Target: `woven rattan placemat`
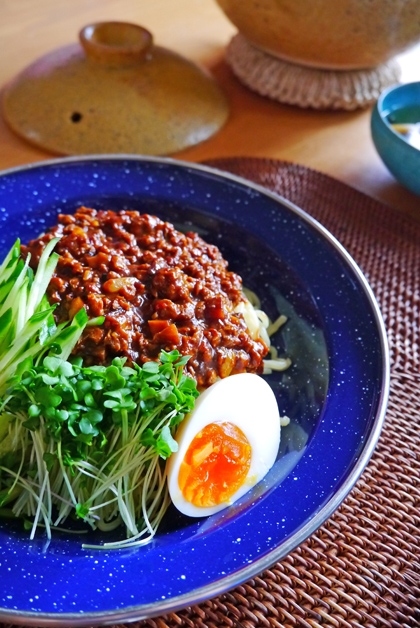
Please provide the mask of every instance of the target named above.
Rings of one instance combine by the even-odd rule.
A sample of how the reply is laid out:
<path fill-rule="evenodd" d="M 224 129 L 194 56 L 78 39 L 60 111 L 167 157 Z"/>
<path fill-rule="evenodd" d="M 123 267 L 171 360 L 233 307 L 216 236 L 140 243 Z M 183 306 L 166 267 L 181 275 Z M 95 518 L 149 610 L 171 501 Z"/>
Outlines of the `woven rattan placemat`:
<path fill-rule="evenodd" d="M 343 504 L 323 526 L 287 557 L 259 576 L 219 597 L 165 616 L 131 624 L 135 628 L 165 628 L 194 627 L 213 628 L 296 627 L 315 628 L 326 626 L 353 628 L 357 626 L 402 628 L 420 626 L 420 304 L 420 225 L 395 211 L 344 184 L 318 172 L 290 163 L 263 159 L 231 158 L 209 162 L 213 166 L 245 177 L 281 194 L 316 218 L 339 239 L 363 270 L 376 294 L 388 331 L 392 363 L 391 393 L 385 426 L 374 454 L 362 476 Z"/>

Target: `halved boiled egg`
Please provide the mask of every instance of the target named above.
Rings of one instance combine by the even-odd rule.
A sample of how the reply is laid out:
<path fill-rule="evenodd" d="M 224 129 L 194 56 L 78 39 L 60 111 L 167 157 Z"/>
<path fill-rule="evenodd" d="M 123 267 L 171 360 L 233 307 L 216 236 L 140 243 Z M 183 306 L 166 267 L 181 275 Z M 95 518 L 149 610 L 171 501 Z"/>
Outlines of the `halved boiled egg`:
<path fill-rule="evenodd" d="M 225 508 L 233 503 L 264 477 L 274 463 L 279 449 L 281 424 L 276 398 L 269 385 L 258 375 L 245 373 L 234 375 L 218 381 L 198 396 L 194 410 L 182 422 L 175 438 L 178 444 L 178 451 L 170 456 L 167 465 L 167 473 L 169 493 L 173 503 L 182 513 L 193 517 L 208 516 Z"/>

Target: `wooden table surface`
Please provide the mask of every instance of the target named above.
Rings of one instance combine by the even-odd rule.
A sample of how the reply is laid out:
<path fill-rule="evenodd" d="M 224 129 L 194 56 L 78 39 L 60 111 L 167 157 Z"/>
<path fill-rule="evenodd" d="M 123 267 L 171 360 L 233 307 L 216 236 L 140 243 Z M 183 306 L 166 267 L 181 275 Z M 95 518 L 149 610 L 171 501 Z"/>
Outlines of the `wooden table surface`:
<path fill-rule="evenodd" d="M 184 160 L 197 162 L 209 158 L 236 156 L 252 156 L 283 159 L 308 166 L 335 177 L 403 211 L 420 220 L 420 199 L 398 184 L 380 160 L 370 137 L 370 109 L 347 112 L 322 112 L 279 104 L 250 91 L 235 78 L 224 59 L 226 47 L 236 30 L 213 0 L 40 0 L 2 0 L 0 78 L 2 86 L 34 60 L 52 50 L 76 41 L 81 27 L 97 21 L 110 20 L 128 21 L 140 24 L 152 31 L 156 43 L 171 49 L 209 69 L 224 90 L 230 102 L 230 117 L 223 129 L 208 141 L 172 156 Z M 14 135 L 0 117 L 0 170 L 50 158 L 51 154 L 35 148 Z M 399 56 L 403 81 L 420 80 L 420 45 Z"/>

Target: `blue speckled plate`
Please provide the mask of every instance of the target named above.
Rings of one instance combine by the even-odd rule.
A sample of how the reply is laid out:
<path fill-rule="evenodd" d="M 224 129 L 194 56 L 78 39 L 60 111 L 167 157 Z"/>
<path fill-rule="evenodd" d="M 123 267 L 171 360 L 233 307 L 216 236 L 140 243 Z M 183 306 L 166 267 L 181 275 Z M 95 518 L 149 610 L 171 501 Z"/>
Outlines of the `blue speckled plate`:
<path fill-rule="evenodd" d="M 371 455 L 382 426 L 389 387 L 387 342 L 382 320 L 368 284 L 353 260 L 324 228 L 299 209 L 279 197 L 241 179 L 205 167 L 164 159 L 111 156 L 63 159 L 12 170 L 0 174 L 0 258 L 18 236 L 25 242 L 53 223 L 58 212 L 70 213 L 82 204 L 99 208 L 129 208 L 156 214 L 181 228 L 197 229 L 205 239 L 218 245 L 230 263 L 230 268 L 242 274 L 245 285 L 258 293 L 271 317 L 281 310 L 290 320 L 273 341 L 294 363 L 286 373 L 268 376 L 277 396 L 281 413 L 291 416 L 291 425 L 283 430 L 280 457 L 266 479 L 230 509 L 204 520 L 186 519 L 170 509 L 155 541 L 140 549 L 109 552 L 82 550 L 80 536 L 55 535 L 49 545 L 41 534 L 31 543 L 19 524 L 4 521 L 0 525 L 0 621 L 40 626 L 74 626 L 124 622 L 169 612 L 221 593 L 263 571 L 290 552 L 330 516 L 355 483 Z"/>

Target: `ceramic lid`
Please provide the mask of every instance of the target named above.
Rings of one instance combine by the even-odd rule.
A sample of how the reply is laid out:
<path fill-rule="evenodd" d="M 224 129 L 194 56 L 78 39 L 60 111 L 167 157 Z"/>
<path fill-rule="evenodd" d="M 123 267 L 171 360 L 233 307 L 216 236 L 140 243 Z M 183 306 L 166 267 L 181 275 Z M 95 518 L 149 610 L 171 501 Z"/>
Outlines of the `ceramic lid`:
<path fill-rule="evenodd" d="M 35 145 L 57 154 L 136 153 L 154 155 L 171 154 L 207 139 L 220 129 L 228 117 L 228 105 L 224 94 L 211 76 L 198 66 L 166 48 L 155 46 L 150 32 L 138 25 L 122 22 L 101 22 L 84 27 L 79 34 L 80 43 L 67 46 L 51 52 L 37 60 L 16 77 L 3 91 L 3 114 L 12 130 Z"/>

